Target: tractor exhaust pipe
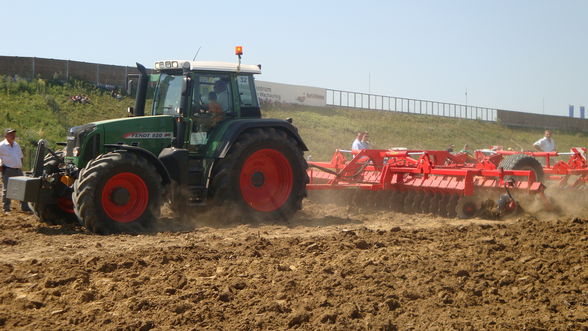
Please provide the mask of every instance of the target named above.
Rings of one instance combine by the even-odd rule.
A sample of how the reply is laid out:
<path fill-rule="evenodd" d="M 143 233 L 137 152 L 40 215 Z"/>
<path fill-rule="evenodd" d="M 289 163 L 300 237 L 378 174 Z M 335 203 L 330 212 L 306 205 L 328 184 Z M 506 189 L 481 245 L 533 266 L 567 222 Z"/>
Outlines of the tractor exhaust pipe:
<path fill-rule="evenodd" d="M 137 89 L 136 97 L 135 101 L 135 105 L 133 109 L 133 116 L 144 116 L 145 112 L 145 106 L 147 90 L 149 79 L 149 75 L 148 75 L 145 67 L 139 63 L 136 63 L 138 69 L 140 73 Z"/>

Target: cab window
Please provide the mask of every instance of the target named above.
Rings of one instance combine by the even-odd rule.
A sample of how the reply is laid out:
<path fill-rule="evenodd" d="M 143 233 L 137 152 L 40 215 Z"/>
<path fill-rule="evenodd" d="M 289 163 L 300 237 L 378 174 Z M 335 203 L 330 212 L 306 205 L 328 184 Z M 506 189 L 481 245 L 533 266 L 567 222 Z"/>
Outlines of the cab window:
<path fill-rule="evenodd" d="M 199 99 L 194 101 L 200 102 L 200 110 L 207 110 L 210 103 L 214 102 L 218 104 L 223 112 L 227 113 L 232 111 L 231 88 L 228 75 L 199 75 L 198 82 L 198 93 Z"/>
<path fill-rule="evenodd" d="M 159 78 L 159 82 L 155 93 L 154 100 L 153 115 L 176 115 L 180 107 L 182 83 L 183 83 L 183 75 L 173 75 L 162 73 Z"/>
<path fill-rule="evenodd" d="M 252 77 L 248 75 L 239 75 L 237 78 L 237 85 L 239 93 L 239 101 L 241 107 L 257 107 L 257 100 L 256 95 L 254 92 L 254 86 Z"/>

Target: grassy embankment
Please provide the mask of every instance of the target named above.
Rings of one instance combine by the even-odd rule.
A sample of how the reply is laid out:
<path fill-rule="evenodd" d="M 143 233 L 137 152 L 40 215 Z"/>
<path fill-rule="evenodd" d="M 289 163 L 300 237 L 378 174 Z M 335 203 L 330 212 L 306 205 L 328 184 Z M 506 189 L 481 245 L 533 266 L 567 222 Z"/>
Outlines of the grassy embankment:
<path fill-rule="evenodd" d="M 389 112 L 330 108 L 308 107 L 289 105 L 263 107 L 263 117 L 283 118 L 292 117 L 309 149 L 314 160 L 327 160 L 336 148 L 349 149 L 357 130 L 368 130 L 373 144 L 377 147 L 386 148 L 395 146 L 407 147 L 413 149 L 446 149 L 449 144 L 454 144 L 458 151 L 466 142 L 471 148 L 484 148 L 490 145 L 502 145 L 506 147 L 530 149 L 533 142 L 544 134 L 541 129 L 513 129 L 504 127 L 496 123 L 489 123 L 472 120 L 463 120 Z M 93 121 L 126 116 L 126 108 L 134 103 L 130 97 L 119 101 L 111 97 L 109 93 L 79 81 L 61 84 L 40 80 L 29 82 L 21 80 L 15 82 L 5 77 L 0 77 L 0 128 L 12 127 L 18 130 L 19 140 L 27 156 L 34 150 L 34 143 L 42 137 L 52 143 L 64 141 L 68 128 Z M 588 146 L 588 133 L 565 133 L 556 131 L 554 136 L 560 150 L 568 150 L 573 146 Z M 69 97 L 78 94 L 85 94 L 90 97 L 92 104 L 74 104 Z"/>
<path fill-rule="evenodd" d="M 30 155 L 34 152 L 36 142 L 43 137 L 53 145 L 57 142 L 64 142 L 67 131 L 70 127 L 98 120 L 126 116 L 126 108 L 135 102 L 129 98 L 118 100 L 110 96 L 109 92 L 102 90 L 80 81 L 74 81 L 63 84 L 39 79 L 32 81 L 20 80 L 14 81 L 8 77 L 0 76 L 0 131 L 7 127 L 11 127 L 17 130 L 17 138 L 25 153 L 25 164 L 28 164 Z M 73 95 L 84 94 L 90 98 L 91 104 L 74 104 L 70 99 Z"/>
<path fill-rule="evenodd" d="M 532 143 L 543 136 L 543 129 L 509 128 L 496 123 L 421 115 L 381 111 L 338 108 L 305 107 L 292 105 L 282 105 L 263 108 L 264 117 L 286 118 L 292 117 L 309 149 L 314 161 L 328 159 L 336 148 L 350 149 L 356 130 L 368 130 L 373 144 L 376 148 L 405 147 L 412 149 L 447 149 L 450 144 L 454 144 L 457 151 L 468 143 L 470 149 L 487 148 L 492 145 L 499 145 L 516 149 L 532 150 Z M 588 146 L 588 132 L 574 133 L 553 131 L 559 151 L 569 151 L 570 147 L 579 146 Z"/>

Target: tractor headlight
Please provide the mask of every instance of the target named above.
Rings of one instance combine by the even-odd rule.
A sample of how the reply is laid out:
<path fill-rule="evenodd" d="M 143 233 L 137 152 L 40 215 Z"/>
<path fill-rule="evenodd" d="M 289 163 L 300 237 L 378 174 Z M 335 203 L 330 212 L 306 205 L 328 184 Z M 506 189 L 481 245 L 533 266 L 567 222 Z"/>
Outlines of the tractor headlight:
<path fill-rule="evenodd" d="M 176 69 L 180 68 L 178 61 L 158 61 L 160 62 L 155 62 L 155 69 L 159 70 L 164 69 Z"/>
<path fill-rule="evenodd" d="M 80 149 L 84 144 L 84 138 L 96 128 L 95 124 L 90 123 L 80 126 L 70 128 L 67 138 L 66 152 L 66 156 L 72 157 L 73 156 L 75 157 L 80 156 L 81 151 Z"/>

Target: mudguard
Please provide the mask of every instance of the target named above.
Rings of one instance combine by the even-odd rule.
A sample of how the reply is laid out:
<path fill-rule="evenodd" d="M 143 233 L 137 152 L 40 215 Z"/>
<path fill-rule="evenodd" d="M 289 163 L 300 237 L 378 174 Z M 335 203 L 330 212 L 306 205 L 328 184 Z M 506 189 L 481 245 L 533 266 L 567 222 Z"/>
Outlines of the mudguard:
<path fill-rule="evenodd" d="M 285 131 L 290 136 L 296 140 L 302 151 L 308 151 L 307 147 L 298 133 L 298 129 L 289 122 L 285 120 L 275 119 L 243 119 L 241 120 L 233 121 L 229 123 L 224 131 L 221 144 L 214 152 L 213 158 L 224 158 L 232 145 L 242 133 L 249 129 L 258 128 L 264 128 L 271 127 Z"/>
<path fill-rule="evenodd" d="M 171 177 L 168 170 L 164 164 L 154 154 L 149 151 L 145 149 L 140 147 L 121 144 L 105 144 L 104 146 L 108 148 L 112 148 L 115 150 L 123 150 L 140 154 L 142 156 L 154 164 L 157 170 L 161 175 L 163 180 L 163 184 L 166 185 L 171 182 Z"/>

